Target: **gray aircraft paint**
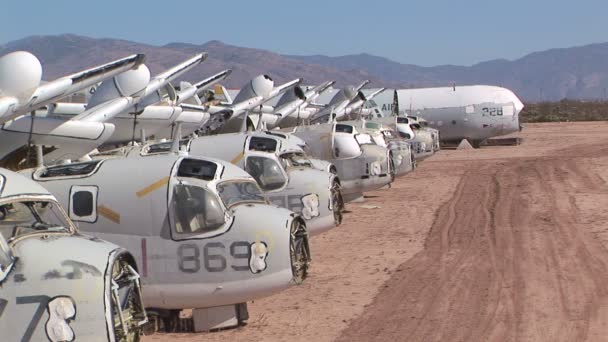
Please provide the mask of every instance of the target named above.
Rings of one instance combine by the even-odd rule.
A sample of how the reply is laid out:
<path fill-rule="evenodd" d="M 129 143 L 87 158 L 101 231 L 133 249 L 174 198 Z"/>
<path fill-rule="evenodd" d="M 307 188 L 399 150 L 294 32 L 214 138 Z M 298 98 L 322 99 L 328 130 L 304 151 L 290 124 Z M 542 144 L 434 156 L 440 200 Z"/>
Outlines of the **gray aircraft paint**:
<path fill-rule="evenodd" d="M 443 141 L 457 141 L 465 138 L 475 141 L 481 141 L 493 137 L 516 132 L 520 129 L 519 114 L 523 108 L 523 104 L 512 91 L 502 87 L 478 85 L 474 86 L 464 86 L 429 88 L 411 89 L 397 89 L 400 112 L 409 115 L 421 116 L 428 121 L 430 126 L 439 130 Z M 387 91 L 377 96 L 373 101 L 381 108 L 385 115 L 390 115 L 392 102 L 393 91 Z"/>
<path fill-rule="evenodd" d="M 228 181 L 256 182 L 248 174 L 236 167 L 218 160 L 164 154 L 142 156 L 137 149 L 131 156 L 128 152 L 125 157 L 112 157 L 100 161 L 92 172 L 82 175 L 43 178 L 45 168 L 36 170 L 31 176 L 52 192 L 69 209 L 69 213 L 84 231 L 116 243 L 130 250 L 140 264 L 146 306 L 165 309 L 200 308 L 241 303 L 275 293 L 293 284 L 292 261 L 289 250 L 294 242 L 290 230 L 299 218 L 293 212 L 261 202 L 242 203 L 226 209 L 216 194 L 212 197 L 225 215 L 224 222 L 220 227 L 209 232 L 182 235 L 177 233 L 175 209 L 190 205 L 186 202 L 174 203 L 175 188 L 180 185 L 214 193 L 218 185 Z M 178 176 L 178 169 L 185 159 L 200 161 L 217 166 L 211 181 L 195 178 Z M 80 217 L 73 210 L 74 197 L 78 191 L 90 191 L 95 210 L 88 217 Z M 250 265 L 254 250 L 266 248 L 267 252 L 263 261 L 267 267 L 262 270 L 253 270 Z M 307 237 L 302 243 L 307 250 Z"/>
<path fill-rule="evenodd" d="M 372 144 L 359 145 L 355 139 L 356 129 L 351 134 L 335 132 L 336 123 L 328 123 L 308 126 L 299 126 L 285 130 L 305 141 L 307 145 L 306 152 L 315 158 L 330 161 L 336 168 L 341 181 L 343 197 L 345 201 L 350 201 L 359 197 L 365 192 L 380 188 L 388 184 L 392 181 L 390 174 L 389 157 L 389 152 L 386 148 Z M 347 155 L 343 152 L 336 155 L 336 141 L 343 138 L 350 143 L 354 153 Z"/>
<path fill-rule="evenodd" d="M 4 341 L 42 341 L 70 339 L 70 336 L 89 341 L 113 341 L 119 338 L 115 336 L 114 323 L 117 318 L 112 314 L 113 302 L 111 296 L 112 266 L 119 260 L 130 261 L 131 257 L 126 250 L 115 245 L 93 237 L 78 234 L 76 228 L 67 217 L 53 196 L 39 185 L 23 176 L 0 168 L 0 206 L 25 201 L 41 201 L 57 208 L 68 226 L 61 230 L 35 230 L 10 239 L 5 246 L 9 251 L 0 248 L 0 253 L 8 253 L 17 258 L 6 278 L 0 280 L 0 329 Z M 127 323 L 134 333 L 140 321 L 145 322 L 145 311 L 141 311 L 128 319 Z M 141 300 L 141 293 L 137 290 L 132 294 Z M 4 217 L 0 221 L 0 225 L 5 226 Z M 121 290 L 119 295 L 125 295 Z"/>
<path fill-rule="evenodd" d="M 275 133 L 269 132 L 248 132 L 196 137 L 187 142 L 187 150 L 191 155 L 218 158 L 232 163 L 245 169 L 249 158 L 254 157 L 267 158 L 276 162 L 276 166 L 280 168 L 285 180 L 284 184 L 275 189 L 267 189 L 261 184 L 271 202 L 281 207 L 287 208 L 302 215 L 305 220 L 310 235 L 315 235 L 328 230 L 340 224 L 341 216 L 337 219 L 335 211 L 341 210 L 336 205 L 334 196 L 336 176 L 327 170 L 319 170 L 303 166 L 285 166 L 281 157 L 286 154 L 293 153 L 303 154 L 304 152 L 301 148 Z M 276 151 L 268 152 L 257 150 L 250 146 L 251 139 L 256 137 L 270 139 L 276 143 Z M 316 199 L 309 198 L 316 195 Z"/>

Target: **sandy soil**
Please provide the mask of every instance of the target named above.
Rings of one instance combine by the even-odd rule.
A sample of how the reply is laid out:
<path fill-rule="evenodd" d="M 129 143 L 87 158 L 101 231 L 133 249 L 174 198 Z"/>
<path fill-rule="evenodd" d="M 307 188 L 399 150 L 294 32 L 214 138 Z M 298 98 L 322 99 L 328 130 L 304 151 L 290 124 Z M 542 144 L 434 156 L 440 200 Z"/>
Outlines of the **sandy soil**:
<path fill-rule="evenodd" d="M 529 124 L 521 134 L 525 141 L 521 146 L 487 147 L 476 150 L 445 150 L 425 161 L 415 172 L 397 180 L 391 188 L 369 193 L 365 204 L 381 208 L 367 209 L 351 203 L 343 225 L 312 240 L 313 266 L 311 277 L 303 284 L 278 295 L 249 304 L 250 320 L 245 327 L 207 334 L 158 334 L 146 337 L 144 341 L 222 341 L 226 340 L 301 341 L 606 341 L 608 333 L 608 210 L 608 123 L 577 123 L 573 124 Z"/>

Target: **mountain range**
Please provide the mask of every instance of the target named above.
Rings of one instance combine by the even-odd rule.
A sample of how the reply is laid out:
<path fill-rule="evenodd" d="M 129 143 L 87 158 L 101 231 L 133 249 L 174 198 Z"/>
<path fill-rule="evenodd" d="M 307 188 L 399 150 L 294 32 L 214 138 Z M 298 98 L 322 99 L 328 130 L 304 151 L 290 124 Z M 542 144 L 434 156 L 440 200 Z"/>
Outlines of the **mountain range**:
<path fill-rule="evenodd" d="M 238 88 L 254 76 L 264 73 L 270 75 L 277 84 L 302 76 L 307 84 L 315 84 L 332 79 L 340 86 L 359 83 L 365 79 L 372 80 L 370 87 L 408 88 L 417 87 L 480 84 L 500 85 L 511 89 L 525 101 L 573 99 L 605 99 L 608 86 L 608 43 L 593 44 L 579 47 L 555 49 L 532 53 L 512 61 L 503 59 L 488 61 L 469 66 L 446 65 L 427 67 L 399 63 L 385 58 L 364 53 L 337 57 L 318 55 L 307 56 L 283 55 L 260 49 L 247 48 L 230 45 L 217 41 L 210 41 L 201 45 L 182 43 L 172 43 L 162 46 L 156 46 L 118 39 L 99 39 L 68 34 L 53 36 L 32 36 L 0 45 L 0 56 L 15 50 L 29 50 L 42 61 L 45 79 L 49 80 L 134 53 L 146 53 L 146 63 L 153 74 L 178 63 L 198 52 L 205 51 L 209 53 L 207 61 L 184 75 L 183 80 L 197 81 L 226 68 L 232 68 L 234 73 L 224 82 L 227 87 Z"/>

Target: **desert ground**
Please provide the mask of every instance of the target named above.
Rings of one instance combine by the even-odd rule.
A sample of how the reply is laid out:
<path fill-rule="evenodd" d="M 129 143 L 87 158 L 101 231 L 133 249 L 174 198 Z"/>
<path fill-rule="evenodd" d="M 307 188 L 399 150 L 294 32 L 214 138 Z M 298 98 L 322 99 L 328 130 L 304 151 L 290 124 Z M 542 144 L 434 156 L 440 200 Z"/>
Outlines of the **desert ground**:
<path fill-rule="evenodd" d="M 608 133 L 608 122 L 528 124 L 520 135 L 524 142 L 518 146 L 485 147 L 474 150 L 444 150 L 420 164 L 416 171 L 396 180 L 392 187 L 368 193 L 364 203 L 350 203 L 342 226 L 312 239 L 313 262 L 310 276 L 305 283 L 274 296 L 249 303 L 250 320 L 246 326 L 212 333 L 186 334 L 157 334 L 145 337 L 144 341 L 529 341 L 608 341 Z"/>

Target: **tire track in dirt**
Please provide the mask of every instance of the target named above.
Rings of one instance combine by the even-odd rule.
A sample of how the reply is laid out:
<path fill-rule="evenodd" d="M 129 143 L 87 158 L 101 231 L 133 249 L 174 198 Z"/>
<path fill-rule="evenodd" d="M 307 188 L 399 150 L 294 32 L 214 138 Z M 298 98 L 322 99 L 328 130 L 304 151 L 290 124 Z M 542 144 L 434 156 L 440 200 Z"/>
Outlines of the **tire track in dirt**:
<path fill-rule="evenodd" d="M 585 164 L 590 157 L 608 154 L 602 144 L 583 146 L 579 144 L 550 156 L 533 159 L 472 163 L 462 178 L 453 197 L 440 208 L 426 242 L 425 249 L 400 266 L 364 313 L 344 330 L 338 341 L 368 340 L 449 341 L 520 341 L 524 340 L 565 341 L 595 340 L 599 336 L 608 336 L 608 327 L 600 320 L 606 317 L 608 298 L 608 253 L 592 235 L 580 226 L 573 194 L 589 192 L 606 191 L 604 181 Z"/>

